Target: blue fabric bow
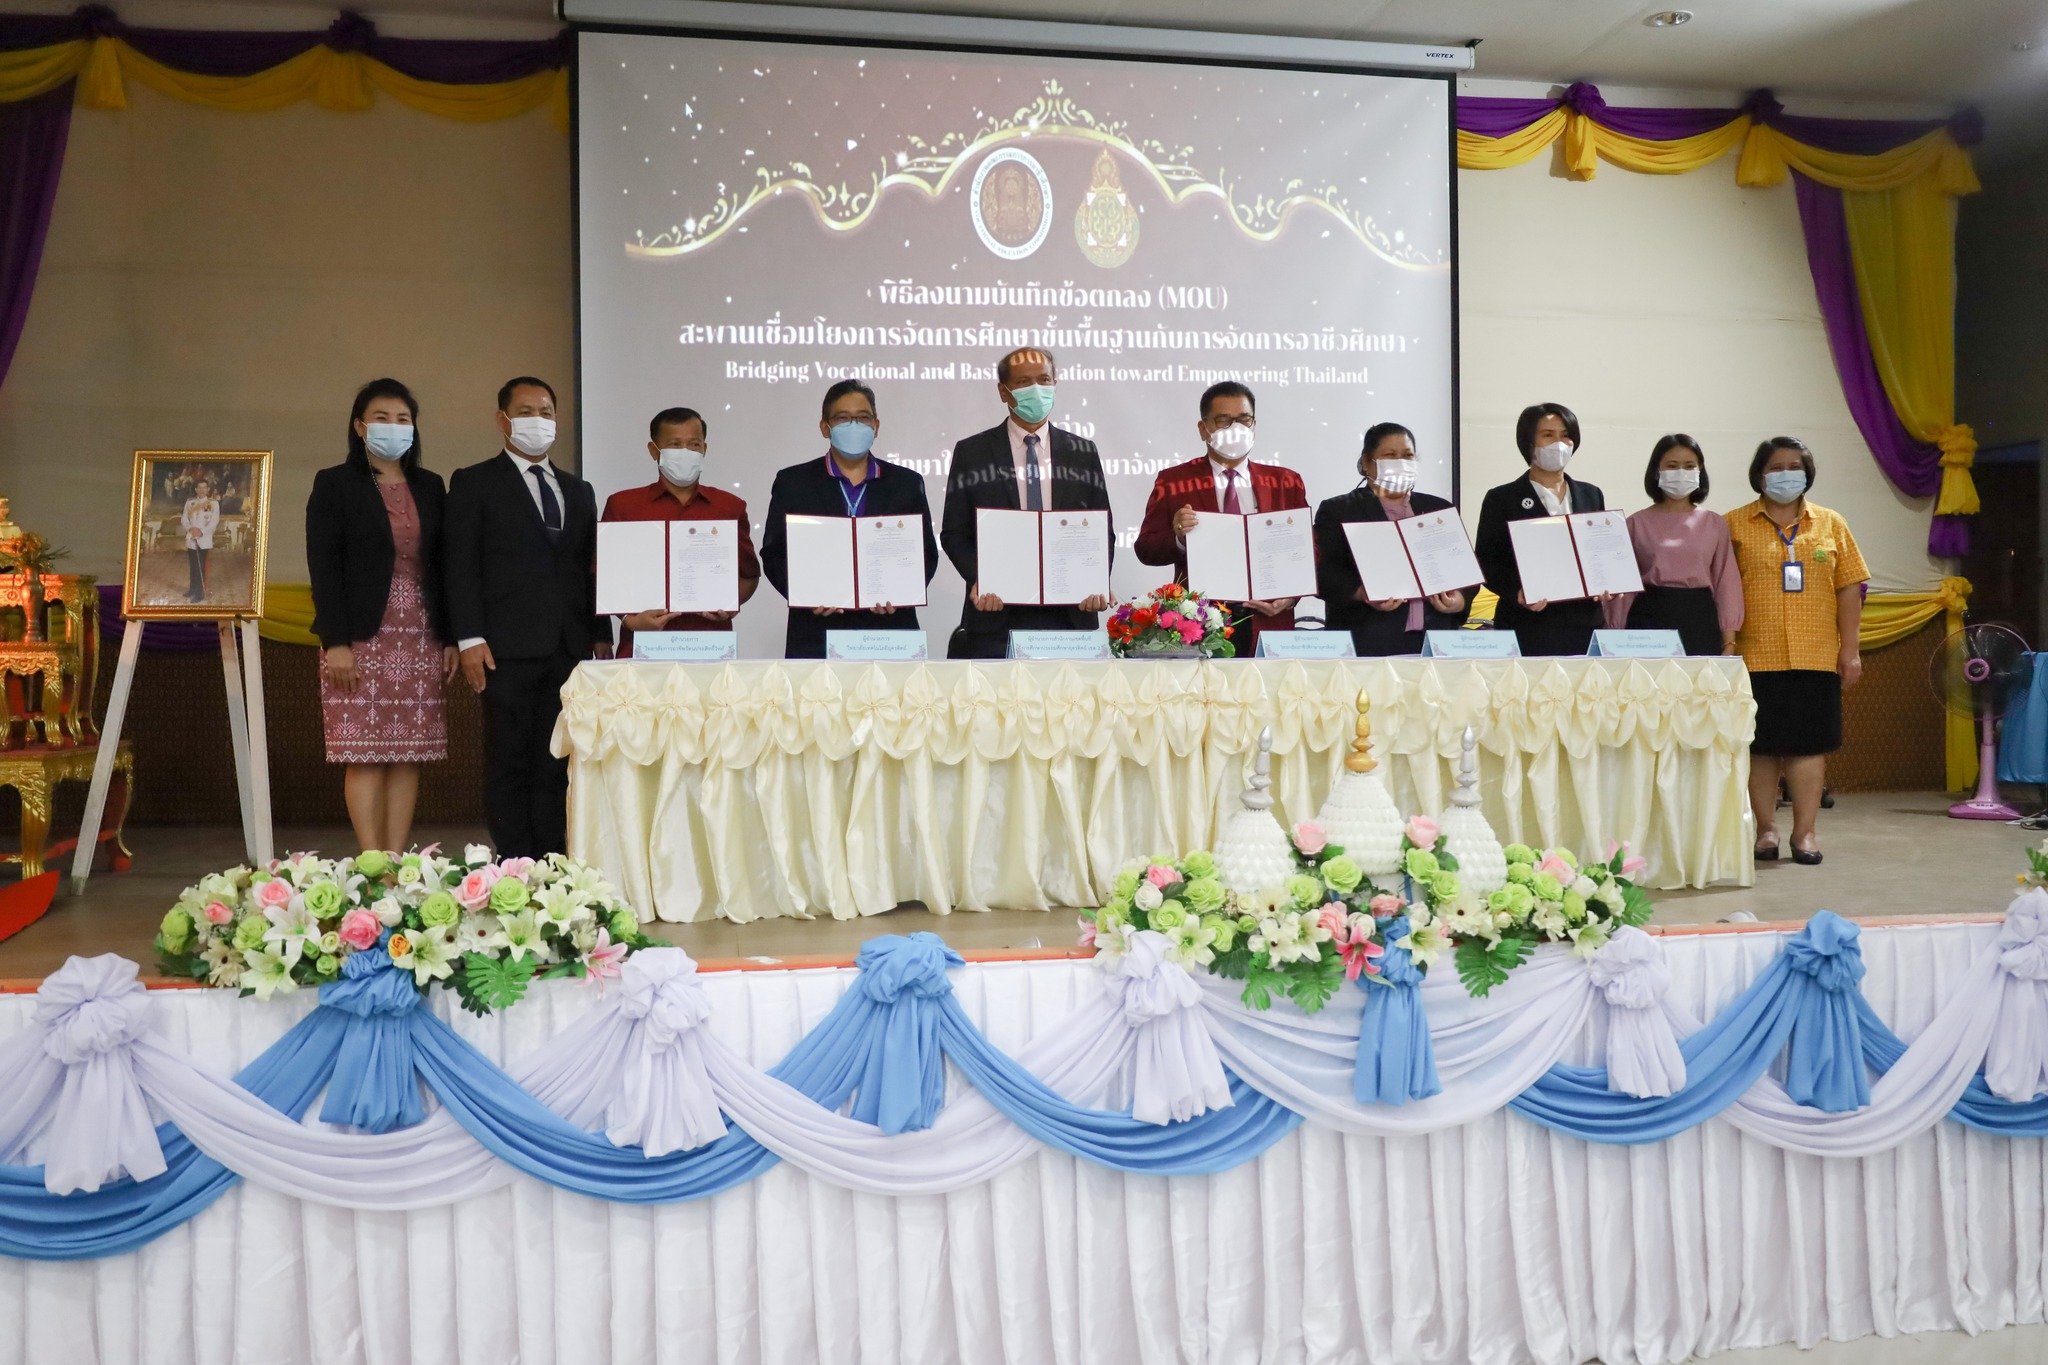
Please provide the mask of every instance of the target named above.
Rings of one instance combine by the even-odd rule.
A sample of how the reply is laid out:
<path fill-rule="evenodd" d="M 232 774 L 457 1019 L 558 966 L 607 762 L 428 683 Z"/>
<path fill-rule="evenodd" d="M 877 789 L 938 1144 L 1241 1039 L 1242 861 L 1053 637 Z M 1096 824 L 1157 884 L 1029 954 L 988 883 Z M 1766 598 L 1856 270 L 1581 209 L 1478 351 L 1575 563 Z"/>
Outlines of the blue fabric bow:
<path fill-rule="evenodd" d="M 1434 1062 L 1432 1039 L 1419 995 L 1423 974 L 1407 949 L 1394 945 L 1409 934 L 1409 921 L 1404 915 L 1388 920 L 1384 930 L 1385 950 L 1379 961 L 1378 984 L 1361 976 L 1359 985 L 1367 994 L 1361 1017 L 1353 1093 L 1360 1103 L 1398 1105 L 1440 1093 L 1441 1086 Z"/>
<path fill-rule="evenodd" d="M 1847 1112 L 1870 1103 L 1869 1077 L 1863 1058 L 1863 1044 L 1856 1005 L 1861 999 L 1859 986 L 1867 971 L 1861 957 L 1858 925 L 1824 909 L 1813 917 L 1804 931 L 1787 942 L 1782 955 L 1792 971 L 1810 980 L 1817 989 L 1807 992 L 1798 1005 L 1788 1044 L 1786 1089 L 1792 1100 L 1827 1112 Z"/>
<path fill-rule="evenodd" d="M 324 1122 L 349 1125 L 374 1134 L 418 1124 L 426 1114 L 415 1070 L 409 1017 L 418 1010 L 422 998 L 410 973 L 394 966 L 383 944 L 353 953 L 342 961 L 342 979 L 321 987 L 321 1009 L 335 1011 L 344 1018 L 333 1076 L 320 1116 Z"/>

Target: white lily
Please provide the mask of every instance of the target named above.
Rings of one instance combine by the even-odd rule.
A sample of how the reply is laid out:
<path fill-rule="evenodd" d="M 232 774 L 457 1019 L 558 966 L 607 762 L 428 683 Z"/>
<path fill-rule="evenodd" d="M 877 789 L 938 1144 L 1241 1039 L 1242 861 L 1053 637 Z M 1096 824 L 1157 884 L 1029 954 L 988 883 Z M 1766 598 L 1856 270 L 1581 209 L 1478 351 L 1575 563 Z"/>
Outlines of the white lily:
<path fill-rule="evenodd" d="M 258 949 L 246 955 L 245 964 L 238 983 L 241 987 L 252 990 L 259 1000 L 267 1000 L 275 993 L 291 993 L 297 990 L 297 983 L 290 974 L 296 958 L 289 960 L 281 953 Z"/>

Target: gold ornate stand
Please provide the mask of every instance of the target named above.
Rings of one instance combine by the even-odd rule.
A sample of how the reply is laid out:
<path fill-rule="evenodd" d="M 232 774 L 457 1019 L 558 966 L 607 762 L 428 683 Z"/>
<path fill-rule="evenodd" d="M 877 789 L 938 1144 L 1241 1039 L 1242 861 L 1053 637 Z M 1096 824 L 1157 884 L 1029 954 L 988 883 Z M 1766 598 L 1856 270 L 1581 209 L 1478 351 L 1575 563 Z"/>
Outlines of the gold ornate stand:
<path fill-rule="evenodd" d="M 21 851 L 17 854 L 0 854 L 0 863 L 19 863 L 24 880 L 42 874 L 46 858 L 56 860 L 78 845 L 76 835 L 47 846 L 55 789 L 63 782 L 90 782 L 98 750 L 97 743 L 79 746 L 0 749 L 0 786 L 15 788 L 21 800 Z M 120 744 L 113 764 L 118 780 L 109 795 L 107 815 L 95 842 L 110 845 L 114 871 L 126 871 L 133 857 L 123 841 L 122 830 L 133 787 L 133 753 L 126 742 Z"/>

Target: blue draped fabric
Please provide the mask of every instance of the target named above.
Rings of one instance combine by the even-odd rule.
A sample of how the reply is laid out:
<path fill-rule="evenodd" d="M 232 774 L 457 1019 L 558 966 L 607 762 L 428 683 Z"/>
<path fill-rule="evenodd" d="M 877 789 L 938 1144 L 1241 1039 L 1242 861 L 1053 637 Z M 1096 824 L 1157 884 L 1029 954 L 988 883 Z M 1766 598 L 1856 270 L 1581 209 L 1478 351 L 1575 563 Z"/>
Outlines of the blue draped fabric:
<path fill-rule="evenodd" d="M 1848 1112 L 1868 1105 L 1871 1093 L 1854 1002 L 1861 1001 L 1860 984 L 1866 972 L 1859 948 L 1860 927 L 1826 910 L 1816 913 L 1804 931 L 1786 942 L 1782 955 L 1795 971 L 1812 979 L 1819 991 L 1801 1003 L 1788 1044 L 1786 1091 L 1795 1102 L 1829 1112 Z"/>
<path fill-rule="evenodd" d="M 1962 1124 L 1996 1135 L 2010 1137 L 2048 1137 L 2048 1096 L 2038 1096 L 2026 1101 L 2007 1101 L 1990 1090 L 1981 1070 L 1971 1079 L 1949 1116 Z M 1882 1076 L 1902 1057 L 1907 1047 L 1859 994 L 1855 1000 L 1865 1060 L 1871 1070 Z"/>
<path fill-rule="evenodd" d="M 333 1077 L 320 1117 L 324 1122 L 349 1125 L 375 1134 L 414 1125 L 426 1117 L 420 1086 L 415 1076 L 407 1017 L 419 1008 L 422 999 L 409 974 L 394 967 L 381 941 L 378 946 L 351 954 L 342 963 L 343 979 L 320 988 L 321 1005 L 353 1018 L 353 1024 L 343 1029 Z"/>
<path fill-rule="evenodd" d="M 1406 916 L 1396 916 L 1387 923 L 1383 935 L 1387 945 L 1380 960 L 1379 985 L 1363 977 L 1358 982 L 1367 995 L 1362 1012 L 1353 1092 L 1360 1103 L 1397 1105 L 1439 1094 L 1441 1087 L 1434 1060 L 1433 1047 L 1419 989 L 1424 976 L 1406 949 L 1393 945 L 1410 932 Z"/>

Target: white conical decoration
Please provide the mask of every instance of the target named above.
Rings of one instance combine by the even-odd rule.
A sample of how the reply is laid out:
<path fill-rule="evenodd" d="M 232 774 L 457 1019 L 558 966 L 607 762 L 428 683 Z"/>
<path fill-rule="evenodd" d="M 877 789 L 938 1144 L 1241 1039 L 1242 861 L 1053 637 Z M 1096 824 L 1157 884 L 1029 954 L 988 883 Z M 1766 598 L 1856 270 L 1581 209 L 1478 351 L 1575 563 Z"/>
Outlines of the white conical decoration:
<path fill-rule="evenodd" d="M 1336 782 L 1317 817 L 1330 843 L 1337 845 L 1370 876 L 1388 875 L 1399 869 L 1404 822 L 1370 753 L 1369 694 L 1361 689 L 1353 750 L 1345 759 L 1346 772 Z"/>
<path fill-rule="evenodd" d="M 1270 729 L 1261 730 L 1252 783 L 1241 795 L 1241 808 L 1229 818 L 1213 850 L 1219 878 L 1227 889 L 1245 895 L 1281 886 L 1295 868 L 1292 847 L 1287 834 L 1272 813 L 1269 770 L 1272 739 Z"/>
<path fill-rule="evenodd" d="M 1505 885 L 1507 865 L 1502 846 L 1480 808 L 1475 732 L 1469 726 L 1464 730 L 1456 784 L 1450 806 L 1440 815 L 1439 826 L 1447 841 L 1447 851 L 1458 861 L 1461 882 L 1468 889 L 1484 897 Z"/>

